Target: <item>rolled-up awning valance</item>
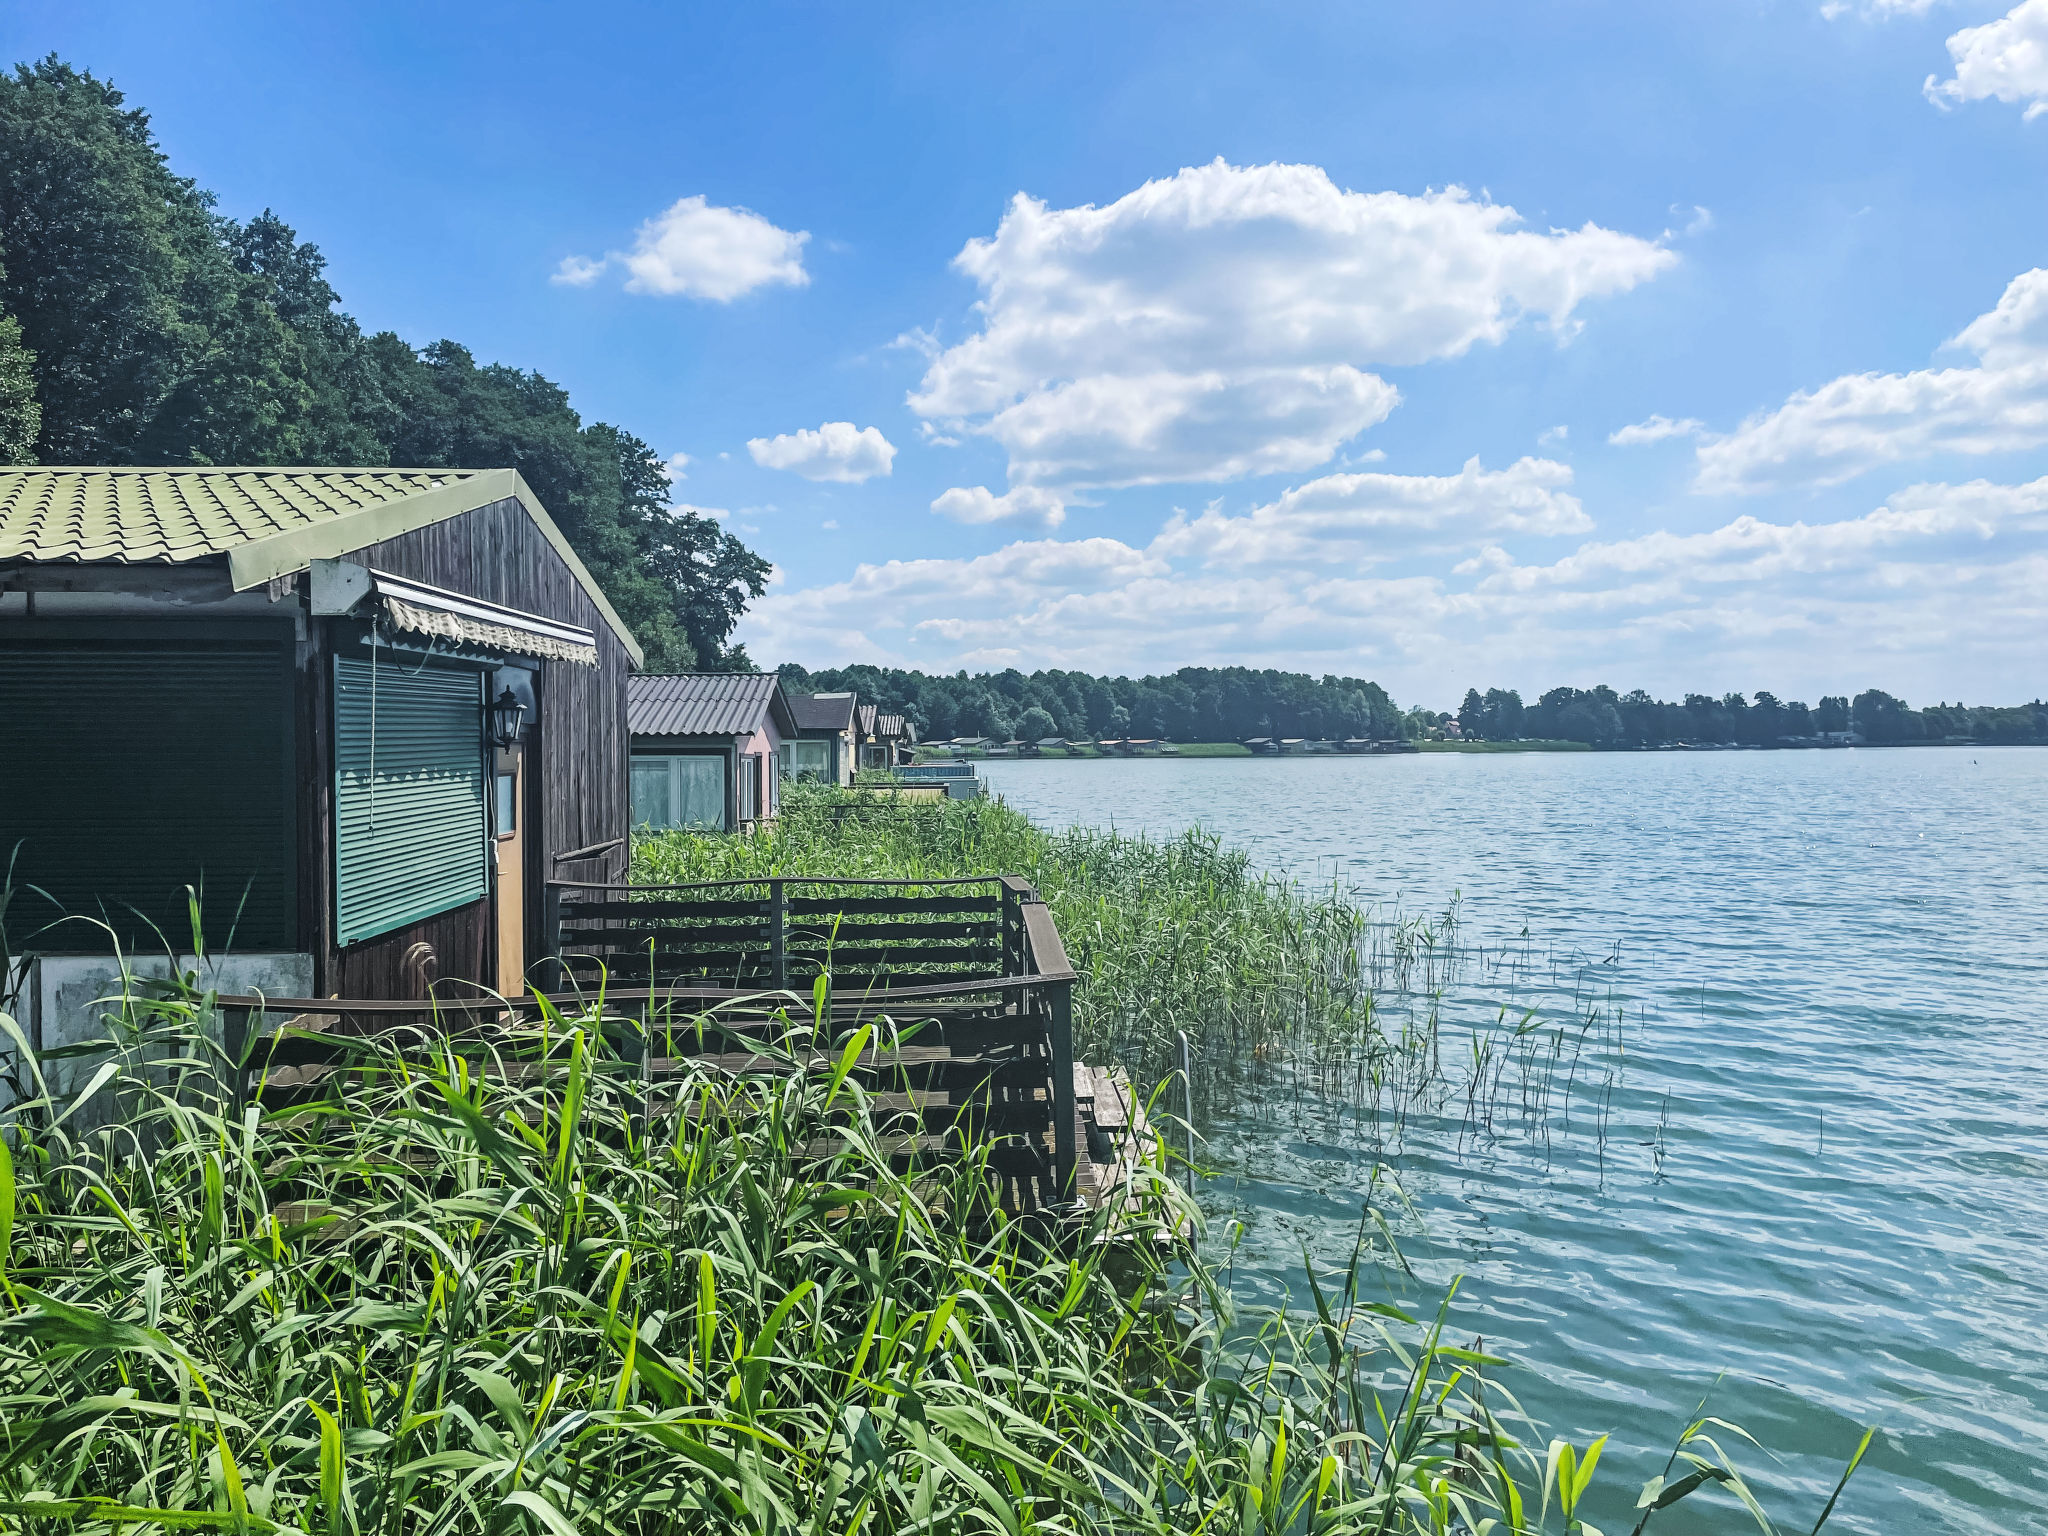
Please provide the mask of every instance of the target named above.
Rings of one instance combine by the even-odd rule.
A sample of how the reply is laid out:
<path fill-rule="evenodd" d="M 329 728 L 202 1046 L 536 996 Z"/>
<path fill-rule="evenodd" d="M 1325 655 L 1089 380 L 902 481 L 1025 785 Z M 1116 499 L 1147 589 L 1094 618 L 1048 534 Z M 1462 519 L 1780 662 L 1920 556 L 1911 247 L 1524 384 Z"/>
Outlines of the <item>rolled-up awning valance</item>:
<path fill-rule="evenodd" d="M 595 667 L 599 661 L 594 631 L 378 571 L 371 570 L 372 586 L 392 624 L 399 629 L 455 640 L 504 653 L 560 660 Z"/>

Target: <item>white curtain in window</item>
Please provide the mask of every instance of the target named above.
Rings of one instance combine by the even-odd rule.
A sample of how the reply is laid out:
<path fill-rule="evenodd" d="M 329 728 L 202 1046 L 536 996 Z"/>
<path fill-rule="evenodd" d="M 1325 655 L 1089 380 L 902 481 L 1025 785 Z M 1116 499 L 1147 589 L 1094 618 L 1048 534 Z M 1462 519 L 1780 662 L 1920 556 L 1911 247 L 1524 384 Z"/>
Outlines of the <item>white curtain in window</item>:
<path fill-rule="evenodd" d="M 725 758 L 721 755 L 684 755 L 639 756 L 633 760 L 631 782 L 633 825 L 658 829 L 724 830 L 726 825 Z"/>
<path fill-rule="evenodd" d="M 669 760 L 665 758 L 637 758 L 632 761 L 631 780 L 631 816 L 634 825 L 662 829 L 674 825 L 673 806 L 671 792 L 672 775 Z"/>
<path fill-rule="evenodd" d="M 698 755 L 673 757 L 676 780 L 676 825 L 698 830 L 723 830 L 725 826 L 725 760 L 723 756 Z"/>

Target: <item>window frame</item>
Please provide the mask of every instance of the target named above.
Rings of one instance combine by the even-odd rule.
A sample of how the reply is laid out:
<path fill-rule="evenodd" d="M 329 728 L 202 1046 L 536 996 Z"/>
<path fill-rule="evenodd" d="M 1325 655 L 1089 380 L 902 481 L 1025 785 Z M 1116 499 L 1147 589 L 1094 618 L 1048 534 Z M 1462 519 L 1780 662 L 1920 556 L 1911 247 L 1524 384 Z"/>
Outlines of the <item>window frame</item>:
<path fill-rule="evenodd" d="M 799 778 L 807 772 L 815 773 L 821 783 L 836 783 L 835 741 L 831 738 L 799 737 L 782 743 L 788 775 L 792 778 Z M 799 762 L 799 749 L 813 749 L 821 760 L 816 764 Z"/>
<path fill-rule="evenodd" d="M 655 832 L 689 831 L 733 831 L 735 800 L 735 753 L 727 748 L 678 748 L 674 749 L 632 749 L 629 754 L 628 796 L 630 813 L 632 771 L 637 765 L 659 761 L 669 768 L 669 825 L 656 827 L 650 822 L 634 822 L 634 831 L 644 829 Z M 674 820 L 683 802 L 677 765 L 680 759 L 708 759 L 720 762 L 719 822 L 716 826 L 689 826 Z"/>

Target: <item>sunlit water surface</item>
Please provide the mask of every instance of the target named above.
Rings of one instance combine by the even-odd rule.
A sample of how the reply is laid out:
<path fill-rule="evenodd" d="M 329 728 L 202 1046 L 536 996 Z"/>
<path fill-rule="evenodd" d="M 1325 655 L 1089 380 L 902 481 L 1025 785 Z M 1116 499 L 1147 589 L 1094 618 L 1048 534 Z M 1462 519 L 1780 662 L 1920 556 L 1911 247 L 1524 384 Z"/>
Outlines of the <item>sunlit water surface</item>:
<path fill-rule="evenodd" d="M 1448 1077 L 1471 1076 L 1472 1031 L 1534 1008 L 1550 1057 L 1505 1069 L 1474 1110 L 1462 1097 L 1391 1127 L 1340 1101 L 1264 1103 L 1207 1129 L 1211 1234 L 1246 1223 L 1232 1278 L 1239 1294 L 1265 1302 L 1302 1294 L 1301 1254 L 1346 1258 L 1375 1161 L 1392 1167 L 1420 1217 L 1405 1245 L 1422 1283 L 1385 1273 L 1377 1283 L 1411 1303 L 1463 1274 L 1457 1328 L 1536 1368 L 1515 1380 L 1530 1410 L 1579 1441 L 1611 1431 L 1605 1500 L 1586 1514 L 1610 1533 L 1634 1525 L 1633 1500 L 1702 1396 L 1766 1445 L 1737 1458 L 1804 1531 L 1867 1422 L 1883 1428 L 1830 1531 L 2048 1532 L 2048 1040 L 2042 996 L 2048 928 L 2048 748 L 1880 751 L 988 763 L 993 790 L 1040 822 L 1168 833 L 1197 823 L 1300 881 L 1349 880 L 1384 916 L 1434 914 L 1459 897 L 1461 964 L 1438 1009 Z M 1689 1502 L 1659 1516 L 1652 1532 L 1755 1529 L 1733 1504 Z M 1564 1058 L 1590 1015 L 1599 1022 L 1567 1078 Z"/>

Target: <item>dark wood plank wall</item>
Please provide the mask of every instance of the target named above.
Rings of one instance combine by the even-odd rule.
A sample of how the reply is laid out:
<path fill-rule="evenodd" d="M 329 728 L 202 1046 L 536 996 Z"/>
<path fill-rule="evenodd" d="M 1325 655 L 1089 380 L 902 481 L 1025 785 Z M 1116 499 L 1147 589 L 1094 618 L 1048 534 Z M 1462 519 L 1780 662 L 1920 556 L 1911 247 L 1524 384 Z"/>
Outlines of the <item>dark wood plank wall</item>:
<path fill-rule="evenodd" d="M 626 678 L 630 664 L 624 645 L 569 568 L 517 501 L 508 499 L 347 555 L 356 563 L 590 629 L 596 634 L 600 663 L 596 669 L 554 661 L 543 663 L 537 682 L 538 720 L 527 729 L 527 947 L 529 959 L 539 956 L 544 935 L 542 883 L 554 874 L 554 855 L 625 836 L 629 826 Z M 495 980 L 495 915 L 491 901 L 476 903 L 338 951 L 333 943 L 331 652 L 326 623 L 317 621 L 299 649 L 302 806 L 300 914 L 323 994 L 357 998 L 420 997 L 432 977 L 460 977 L 489 984 Z M 600 866 L 577 865 L 569 874 L 596 879 Z"/>

